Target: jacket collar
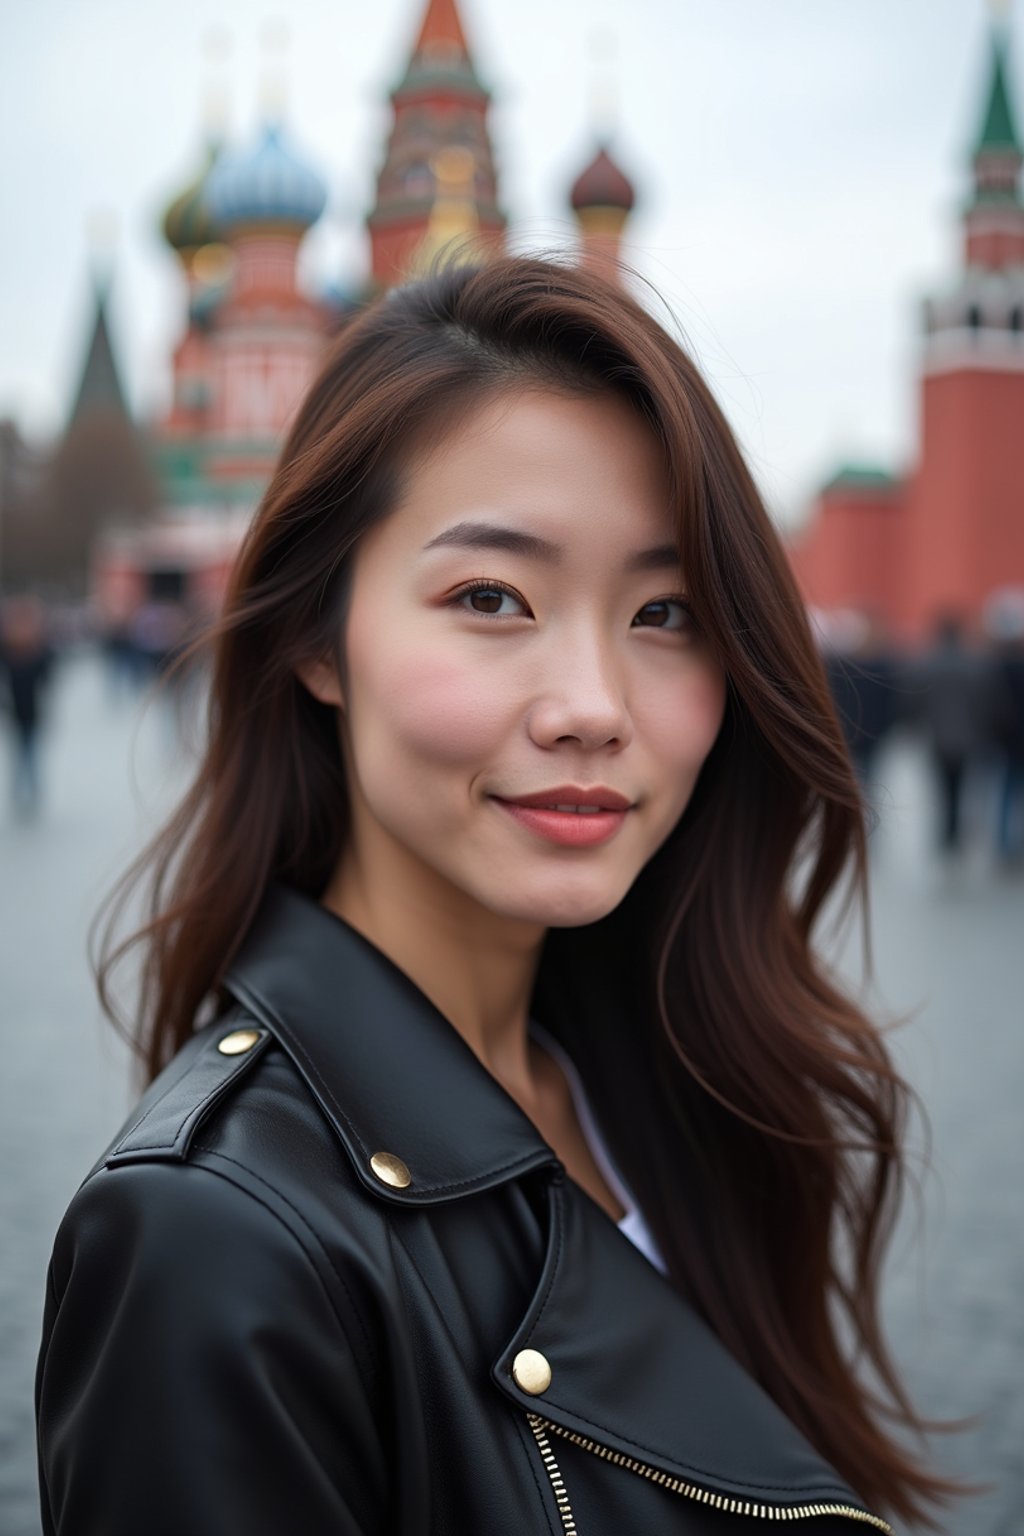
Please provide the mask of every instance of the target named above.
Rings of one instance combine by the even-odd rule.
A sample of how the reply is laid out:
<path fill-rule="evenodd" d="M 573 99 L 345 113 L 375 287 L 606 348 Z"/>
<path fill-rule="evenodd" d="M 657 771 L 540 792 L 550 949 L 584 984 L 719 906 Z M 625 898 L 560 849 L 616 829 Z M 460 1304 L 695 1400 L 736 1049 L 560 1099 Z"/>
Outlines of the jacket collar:
<path fill-rule="evenodd" d="M 457 1032 L 405 973 L 359 932 L 317 902 L 286 887 L 273 886 L 226 977 L 224 988 L 254 1014 L 285 1048 L 346 1149 L 362 1181 L 375 1195 L 412 1205 L 453 1199 L 492 1187 L 559 1159 L 531 1122 Z M 405 1162 L 412 1181 L 403 1189 L 382 1183 L 371 1168 L 370 1158 L 385 1151 Z"/>
<path fill-rule="evenodd" d="M 702 1501 L 735 1510 L 762 1505 L 766 1519 L 840 1511 L 887 1530 L 864 1506 L 670 1284 L 581 1189 L 572 1199 L 559 1159 L 523 1112 L 412 980 L 357 931 L 308 897 L 275 885 L 225 979 L 225 988 L 263 1023 L 288 1054 L 346 1149 L 362 1182 L 375 1196 L 409 1206 L 451 1201 L 548 1166 L 548 1227 L 544 1267 L 525 1315 L 493 1360 L 491 1376 L 506 1398 L 602 1455 L 664 1483 L 693 1485 Z M 517 1385 L 512 1363 L 523 1348 L 539 1350 L 551 1366 L 552 1380 L 542 1395 L 530 1395 Z M 399 1156 L 412 1177 L 406 1188 L 391 1188 L 373 1173 L 369 1159 L 381 1150 Z"/>

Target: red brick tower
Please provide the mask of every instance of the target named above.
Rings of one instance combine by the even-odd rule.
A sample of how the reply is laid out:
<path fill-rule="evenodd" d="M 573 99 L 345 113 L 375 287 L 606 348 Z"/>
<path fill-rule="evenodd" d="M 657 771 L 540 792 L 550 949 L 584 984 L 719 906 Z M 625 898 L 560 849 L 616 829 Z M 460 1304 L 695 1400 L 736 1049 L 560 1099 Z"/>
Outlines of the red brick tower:
<path fill-rule="evenodd" d="M 1003 584 L 1024 583 L 1024 456 L 1021 433 L 1024 422 L 1024 211 L 1019 182 L 1023 156 L 1011 106 L 1007 80 L 1007 37 L 1001 26 L 993 29 L 989 87 L 983 126 L 972 155 L 973 189 L 963 214 L 965 267 L 952 289 L 927 301 L 921 389 L 921 453 L 907 512 L 907 567 L 902 619 L 915 636 L 928 628 L 936 611 L 949 606 L 976 620 L 988 594 Z"/>
<path fill-rule="evenodd" d="M 473 203 L 475 218 L 460 217 L 461 228 L 472 227 L 482 245 L 500 246 L 507 222 L 498 205 L 495 168 L 487 121 L 490 94 L 476 74 L 455 0 L 429 0 L 405 74 L 390 95 L 394 118 L 377 184 L 375 204 L 367 219 L 371 242 L 372 280 L 377 291 L 402 280 L 422 264 L 420 254 L 437 200 Z M 443 151 L 463 150 L 457 162 Z"/>
<path fill-rule="evenodd" d="M 811 519 L 790 544 L 792 560 L 807 601 L 824 610 L 850 607 L 870 610 L 908 644 L 924 641 L 942 610 L 954 610 L 976 626 L 989 596 L 1001 586 L 1024 585 L 1024 228 L 1024 207 L 1019 182 L 1024 157 L 1011 106 L 1005 29 L 997 24 L 992 31 L 988 86 L 981 129 L 971 154 L 972 188 L 963 210 L 964 265 L 950 289 L 925 301 L 920 391 L 920 440 L 916 469 L 904 480 L 873 467 L 851 466 L 836 473 L 821 491 Z"/>

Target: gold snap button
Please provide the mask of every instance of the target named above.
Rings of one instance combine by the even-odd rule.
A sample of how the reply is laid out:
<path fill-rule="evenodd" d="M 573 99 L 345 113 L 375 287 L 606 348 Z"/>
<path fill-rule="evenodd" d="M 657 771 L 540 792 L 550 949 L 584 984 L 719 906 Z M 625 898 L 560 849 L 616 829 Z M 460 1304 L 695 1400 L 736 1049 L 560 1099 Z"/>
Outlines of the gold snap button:
<path fill-rule="evenodd" d="M 243 1029 L 228 1034 L 219 1042 L 218 1047 L 219 1052 L 228 1056 L 241 1055 L 252 1049 L 262 1036 L 259 1030 Z"/>
<path fill-rule="evenodd" d="M 552 1375 L 550 1366 L 545 1356 L 538 1351 L 528 1348 L 518 1352 L 512 1363 L 512 1375 L 517 1385 L 524 1391 L 534 1395 L 542 1393 L 550 1386 Z"/>
<path fill-rule="evenodd" d="M 370 1165 L 373 1172 L 383 1183 L 396 1188 L 406 1188 L 411 1182 L 411 1175 L 405 1162 L 397 1155 L 386 1152 L 377 1152 L 371 1156 Z"/>

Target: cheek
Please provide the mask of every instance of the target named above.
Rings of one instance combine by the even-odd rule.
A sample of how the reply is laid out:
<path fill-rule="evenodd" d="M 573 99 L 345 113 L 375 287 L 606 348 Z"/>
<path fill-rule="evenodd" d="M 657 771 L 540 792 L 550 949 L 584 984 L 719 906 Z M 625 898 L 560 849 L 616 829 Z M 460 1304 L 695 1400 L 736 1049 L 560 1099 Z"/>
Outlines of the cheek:
<path fill-rule="evenodd" d="M 352 655 L 353 675 L 360 680 L 353 696 L 353 714 L 357 735 L 372 719 L 375 723 L 371 734 L 381 745 L 400 750 L 410 762 L 458 765 L 477 761 L 506 736 L 516 709 L 516 701 L 486 669 L 403 646 L 391 654 Z"/>
<path fill-rule="evenodd" d="M 724 716 L 726 697 L 726 681 L 721 669 L 706 667 L 696 669 L 682 680 L 670 700 L 662 693 L 657 700 L 651 699 L 645 711 L 645 737 L 650 750 L 669 769 L 698 769 L 713 746 Z"/>

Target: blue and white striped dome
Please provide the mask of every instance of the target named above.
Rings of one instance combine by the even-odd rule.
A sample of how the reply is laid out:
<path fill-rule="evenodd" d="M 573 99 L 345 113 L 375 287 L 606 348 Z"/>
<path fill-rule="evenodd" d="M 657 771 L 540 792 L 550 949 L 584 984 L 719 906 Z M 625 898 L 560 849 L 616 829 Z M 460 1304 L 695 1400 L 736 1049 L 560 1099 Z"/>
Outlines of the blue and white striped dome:
<path fill-rule="evenodd" d="M 306 229 L 319 218 L 326 204 L 327 191 L 322 179 L 289 148 L 277 123 L 265 125 L 261 139 L 254 147 L 223 155 L 214 166 L 205 184 L 204 195 L 214 220 L 224 232 L 249 224 L 276 224 L 292 228 Z"/>

